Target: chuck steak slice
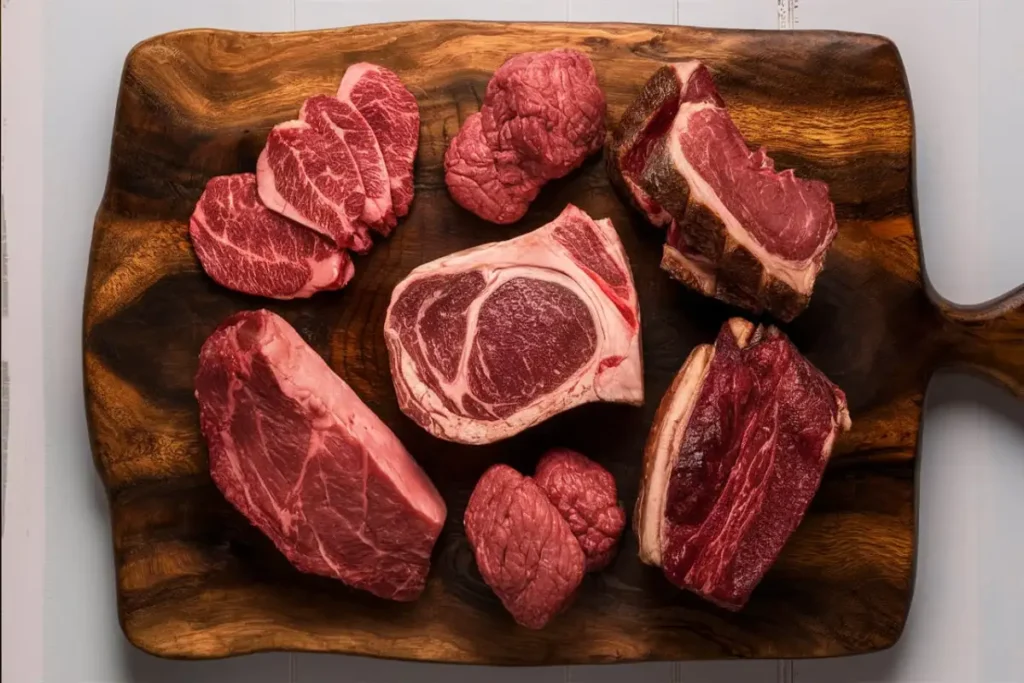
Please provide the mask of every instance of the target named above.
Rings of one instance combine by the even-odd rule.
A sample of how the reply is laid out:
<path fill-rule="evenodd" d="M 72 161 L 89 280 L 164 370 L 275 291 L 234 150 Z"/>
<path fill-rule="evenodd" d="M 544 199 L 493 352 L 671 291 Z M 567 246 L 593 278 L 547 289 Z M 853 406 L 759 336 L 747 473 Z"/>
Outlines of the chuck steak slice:
<path fill-rule="evenodd" d="M 488 469 L 477 483 L 467 505 L 464 518 L 465 530 L 481 575 L 518 623 L 532 629 L 541 629 L 571 602 L 584 575 L 584 554 L 566 521 L 533 480 L 500 463 Z"/>
<path fill-rule="evenodd" d="M 316 233 L 266 208 L 257 195 L 256 176 L 250 173 L 213 177 L 207 184 L 191 217 L 189 235 L 202 267 L 216 282 L 231 289 L 249 294 L 284 299 L 307 297 L 319 291 L 338 289 L 347 284 L 354 274 L 354 268 L 347 253 Z"/>
<path fill-rule="evenodd" d="M 616 484 L 613 475 L 600 465 L 580 453 L 569 449 L 556 448 L 544 453 L 537 466 L 533 479 L 568 523 L 586 556 L 586 571 L 591 572 L 605 568 L 614 557 L 626 520 L 625 511 L 618 502 Z"/>
<path fill-rule="evenodd" d="M 502 440 L 565 410 L 594 400 L 641 404 L 643 395 L 639 307 L 628 260 L 614 227 L 607 219 L 595 221 L 571 204 L 552 223 L 514 239 L 465 250 L 417 267 L 394 288 L 384 327 L 394 385 L 402 411 L 434 436 L 461 443 L 480 444 Z"/>
<path fill-rule="evenodd" d="M 366 209 L 367 197 L 356 160 L 333 118 L 351 115 L 350 106 L 332 98 L 314 98 L 303 105 L 298 119 L 276 125 L 271 131 L 257 163 L 258 194 L 268 208 L 322 234 L 339 246 L 363 253 L 370 249 L 372 241 L 363 215 Z"/>
<path fill-rule="evenodd" d="M 499 67 L 488 84 L 480 112 L 467 118 L 460 132 L 452 141 L 445 155 L 445 179 L 453 199 L 466 209 L 491 222 L 510 223 L 520 219 L 545 183 L 568 174 L 604 145 L 606 100 L 598 84 L 595 69 L 587 55 L 573 50 L 557 49 L 545 52 L 527 52 L 511 57 Z"/>
<path fill-rule="evenodd" d="M 691 353 L 662 400 L 645 449 L 643 478 L 634 516 L 641 561 L 661 567 L 670 581 L 732 611 L 742 608 L 799 523 L 819 485 L 837 435 L 851 427 L 844 393 L 802 356 L 781 331 L 734 317 L 723 326 L 714 345 L 701 345 Z"/>
<path fill-rule="evenodd" d="M 355 108 L 372 129 L 383 156 L 391 192 L 391 203 L 395 216 L 400 217 L 407 215 L 414 195 L 413 172 L 419 136 L 420 117 L 417 101 L 395 73 L 381 66 L 368 63 L 357 63 L 347 68 L 339 87 L 337 98 Z"/>
<path fill-rule="evenodd" d="M 625 113 L 610 140 L 606 160 L 611 181 L 653 224 L 669 228 L 661 266 L 674 277 L 696 290 L 757 313 L 766 310 L 782 320 L 791 320 L 806 307 L 828 250 L 838 231 L 828 187 L 824 182 L 797 178 L 792 170 L 778 172 L 763 148 L 752 152 L 729 115 L 706 66 L 690 61 L 664 66 L 653 75 Z"/>
<path fill-rule="evenodd" d="M 265 310 L 241 312 L 229 318 L 203 343 L 195 383 L 202 432 L 208 444 L 211 476 L 228 501 L 261 530 L 300 571 L 331 577 L 384 598 L 409 602 L 424 590 L 432 550 L 446 516 L 445 505 L 435 487 L 392 432 L 327 365 L 282 318 Z"/>

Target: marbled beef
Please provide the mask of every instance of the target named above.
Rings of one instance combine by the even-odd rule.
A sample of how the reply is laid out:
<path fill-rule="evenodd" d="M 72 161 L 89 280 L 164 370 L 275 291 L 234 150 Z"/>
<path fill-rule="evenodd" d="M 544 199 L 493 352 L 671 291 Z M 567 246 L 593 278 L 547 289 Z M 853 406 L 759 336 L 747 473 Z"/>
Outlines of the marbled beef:
<path fill-rule="evenodd" d="M 552 223 L 508 241 L 483 245 L 421 265 L 394 288 L 384 327 L 393 380 L 401 410 L 425 429 L 442 439 L 478 445 L 504 439 L 565 410 L 590 401 L 613 401 L 638 405 L 644 400 L 639 306 L 626 253 L 609 220 L 595 221 L 571 204 Z"/>
<path fill-rule="evenodd" d="M 677 279 L 695 290 L 758 313 L 766 309 L 781 320 L 791 320 L 808 305 L 816 277 L 823 267 L 826 254 L 838 231 L 834 210 L 825 182 L 797 178 L 792 169 L 778 172 L 763 148 L 752 152 L 729 115 L 707 68 L 697 61 L 688 61 L 665 66 L 656 71 L 624 114 L 610 140 L 606 160 L 611 181 L 653 224 L 669 228 L 661 266 Z"/>

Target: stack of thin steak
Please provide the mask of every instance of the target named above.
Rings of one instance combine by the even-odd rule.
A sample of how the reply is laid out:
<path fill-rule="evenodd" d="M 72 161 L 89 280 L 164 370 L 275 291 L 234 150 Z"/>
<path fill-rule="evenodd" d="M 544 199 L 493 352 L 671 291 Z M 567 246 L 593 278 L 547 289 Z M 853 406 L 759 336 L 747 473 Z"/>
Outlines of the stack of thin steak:
<path fill-rule="evenodd" d="M 307 297 L 319 291 L 342 288 L 355 273 L 347 250 L 365 254 L 372 246 L 371 231 L 386 237 L 409 209 L 413 195 L 412 169 L 418 143 L 419 112 L 416 100 L 394 73 L 378 65 L 359 63 L 347 69 L 336 96 L 316 95 L 303 103 L 297 119 L 275 125 L 258 160 L 256 172 L 211 178 L 190 221 L 190 235 L 203 269 L 220 285 L 246 293 L 281 299 Z"/>

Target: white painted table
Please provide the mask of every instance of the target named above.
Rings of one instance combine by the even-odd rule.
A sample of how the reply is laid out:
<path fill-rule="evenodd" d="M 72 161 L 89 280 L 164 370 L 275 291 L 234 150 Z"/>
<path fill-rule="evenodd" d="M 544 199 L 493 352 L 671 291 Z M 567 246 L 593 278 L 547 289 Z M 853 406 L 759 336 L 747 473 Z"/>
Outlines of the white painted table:
<path fill-rule="evenodd" d="M 103 189 L 116 91 L 122 60 L 133 43 L 158 32 L 200 26 L 256 30 L 303 29 L 416 18 L 617 20 L 773 29 L 793 24 L 798 28 L 835 28 L 886 34 L 898 43 L 908 68 L 917 123 L 920 218 L 928 272 L 942 295 L 965 304 L 993 297 L 1024 281 L 1024 216 L 1021 127 L 1024 117 L 1024 51 L 1020 37 L 1024 5 L 1018 0 L 160 0 L 3 0 L 4 189 L 10 259 L 10 317 L 4 320 L 3 356 L 11 365 L 12 405 L 3 555 L 3 683 L 161 683 L 175 681 L 202 683 L 390 683 L 424 681 L 626 682 L 631 681 L 858 683 L 885 681 L 1024 683 L 1024 592 L 1019 574 L 1024 563 L 1024 405 L 973 380 L 953 376 L 935 384 L 925 409 L 916 595 L 905 635 L 896 649 L 878 655 L 813 662 L 774 661 L 499 670 L 386 662 L 347 657 L 272 654 L 211 663 L 165 662 L 136 652 L 124 641 L 116 622 L 106 504 L 90 459 L 84 421 L 80 364 L 80 314 L 92 219 Z"/>

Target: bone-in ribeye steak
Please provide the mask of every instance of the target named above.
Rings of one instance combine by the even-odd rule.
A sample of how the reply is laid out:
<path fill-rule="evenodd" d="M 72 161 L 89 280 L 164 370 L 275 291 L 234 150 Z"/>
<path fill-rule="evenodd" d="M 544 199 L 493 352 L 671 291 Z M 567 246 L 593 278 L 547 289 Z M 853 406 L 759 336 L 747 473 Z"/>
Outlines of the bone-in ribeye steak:
<path fill-rule="evenodd" d="M 250 173 L 213 177 L 207 184 L 191 217 L 189 234 L 196 253 L 205 271 L 222 286 L 245 293 L 281 299 L 308 297 L 316 292 L 341 288 L 351 279 L 354 269 L 348 254 L 320 235 L 266 208 L 257 195 L 256 176 Z"/>
<path fill-rule="evenodd" d="M 451 195 L 456 202 L 484 219 L 497 223 L 511 223 L 521 218 L 546 182 L 566 175 L 582 164 L 586 157 L 600 150 L 605 138 L 606 99 L 598 84 L 595 70 L 588 56 L 575 50 L 558 49 L 545 52 L 527 52 L 511 57 L 499 67 L 488 84 L 480 111 L 467 118 L 445 154 L 445 178 Z"/>
<path fill-rule="evenodd" d="M 242 312 L 228 318 L 203 345 L 194 389 L 200 408 L 200 426 L 208 444 L 211 476 L 228 501 L 260 529 L 299 570 L 331 577 L 384 598 L 402 601 L 414 600 L 424 588 L 432 550 L 446 516 L 445 504 L 430 480 L 387 426 L 356 395 L 286 321 L 272 313 L 264 310 Z"/>
<path fill-rule="evenodd" d="M 563 448 L 555 448 L 542 455 L 534 474 L 534 480 L 566 520 L 586 556 L 586 570 L 590 572 L 604 569 L 614 557 L 626 520 L 625 512 L 618 500 L 615 479 L 610 472 L 597 463 L 578 452 Z"/>
<path fill-rule="evenodd" d="M 638 300 L 626 254 L 610 220 L 595 221 L 571 204 L 551 223 L 514 239 L 465 250 L 418 267 L 394 288 L 383 331 L 390 355 L 392 376 L 401 409 L 423 428 L 441 439 L 479 445 L 504 439 L 571 407 L 596 400 L 640 404 L 644 397 Z"/>
<path fill-rule="evenodd" d="M 758 313 L 766 309 L 781 320 L 791 320 L 807 306 L 816 278 L 824 264 L 826 253 L 838 231 L 833 206 L 826 183 L 796 178 L 792 170 L 777 172 L 763 148 L 752 153 L 727 111 L 706 66 L 690 61 L 664 66 L 653 75 L 625 113 L 610 141 L 606 160 L 611 181 L 653 224 L 669 228 L 661 266 L 673 276 L 695 290 Z"/>
<path fill-rule="evenodd" d="M 705 344 L 693 350 L 660 404 L 645 451 L 643 476 L 634 519 L 641 561 L 661 567 L 670 581 L 732 611 L 741 608 L 801 521 L 821 479 L 837 435 L 851 426 L 844 393 L 799 353 L 785 335 L 775 328 L 759 326 L 735 317 L 723 326 L 713 347 Z"/>
<path fill-rule="evenodd" d="M 505 465 L 498 464 L 488 469 L 478 482 L 468 502 L 464 517 L 465 530 L 481 575 L 519 624 L 534 629 L 542 628 L 571 602 L 584 575 L 585 557 L 567 522 L 534 481 Z"/>

